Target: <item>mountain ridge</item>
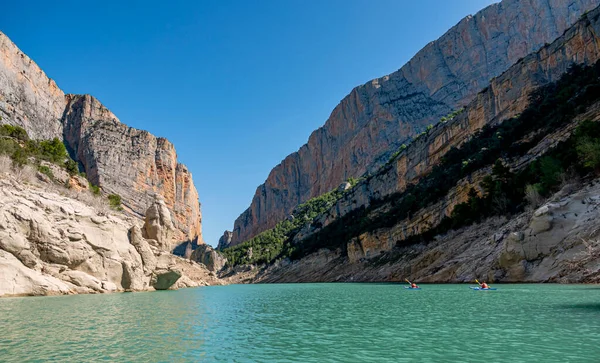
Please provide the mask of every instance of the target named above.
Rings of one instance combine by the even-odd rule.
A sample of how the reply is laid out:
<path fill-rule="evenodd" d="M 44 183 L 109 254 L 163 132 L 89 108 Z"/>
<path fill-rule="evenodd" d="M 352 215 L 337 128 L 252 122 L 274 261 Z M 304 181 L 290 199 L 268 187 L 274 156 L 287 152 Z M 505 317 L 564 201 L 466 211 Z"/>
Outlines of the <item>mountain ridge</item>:
<path fill-rule="evenodd" d="M 318 215 L 303 220 L 301 212 L 293 217 L 301 222 L 291 230 L 279 225 L 286 235 L 260 238 L 224 251 L 237 263 L 231 271 L 247 273 L 238 265 L 257 264 L 263 267 L 247 274 L 252 282 L 398 281 L 400 276 L 431 282 L 467 281 L 483 276 L 488 280 L 511 282 L 598 282 L 598 227 L 599 175 L 596 160 L 599 139 L 600 101 L 600 6 L 584 15 L 559 38 L 523 58 L 489 83 L 460 114 L 439 123 L 400 151 L 378 172 L 352 185 L 332 201 L 320 207 L 312 200 L 312 210 L 319 210 Z M 237 280 L 248 278 L 238 274 Z"/>
<path fill-rule="evenodd" d="M 311 198 L 332 190 L 349 177 L 356 177 L 377 169 L 389 156 L 393 150 L 441 117 L 458 108 L 471 98 L 493 77 L 505 70 L 517 60 L 556 38 L 585 11 L 590 10 L 595 2 L 586 0 L 565 2 L 545 0 L 515 1 L 507 0 L 484 9 L 472 16 L 466 17 L 437 40 L 429 43 L 398 71 L 357 86 L 334 109 L 325 124 L 311 133 L 307 143 L 300 147 L 298 151 L 289 155 L 269 173 L 267 180 L 257 188 L 251 204 L 235 221 L 231 245 L 235 245 L 273 227 L 278 222 L 286 218 L 297 205 Z"/>

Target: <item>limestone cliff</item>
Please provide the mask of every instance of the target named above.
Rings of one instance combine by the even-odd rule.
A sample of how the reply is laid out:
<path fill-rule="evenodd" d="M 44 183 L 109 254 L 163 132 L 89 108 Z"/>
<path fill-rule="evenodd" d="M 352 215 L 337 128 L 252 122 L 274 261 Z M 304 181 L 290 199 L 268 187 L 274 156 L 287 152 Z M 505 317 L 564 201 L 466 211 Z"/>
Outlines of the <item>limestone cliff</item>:
<path fill-rule="evenodd" d="M 140 227 L 142 220 L 102 208 L 101 199 L 88 192 L 65 188 L 52 183 L 27 178 L 23 170 L 7 169 L 7 157 L 0 155 L 0 232 L 0 296 L 44 295 L 84 293 L 100 293 L 129 290 L 136 291 L 208 285 L 221 283 L 202 265 L 176 256 L 160 248 L 165 243 L 145 236 Z M 151 229 L 147 220 L 143 229 Z"/>
<path fill-rule="evenodd" d="M 453 110 L 468 103 L 480 89 L 486 86 L 491 78 L 499 75 L 520 58 L 557 38 L 584 13 L 597 5 L 595 0 L 571 0 L 567 1 L 545 0 L 505 0 L 464 19 L 437 40 L 428 44 L 398 71 L 355 88 L 333 111 L 324 126 L 313 132 L 308 141 L 299 151 L 290 155 L 271 171 L 265 183 L 258 187 L 250 207 L 235 222 L 232 244 L 237 244 L 273 226 L 286 217 L 300 203 L 331 190 L 348 178 L 376 170 L 394 150 L 411 137 Z"/>
<path fill-rule="evenodd" d="M 600 7 L 590 12 L 552 43 L 525 57 L 496 78 L 465 107 L 465 111 L 450 121 L 438 124 L 426 134 L 414 141 L 389 164 L 355 187 L 322 216 L 316 225 L 324 227 L 339 218 L 356 209 L 369 207 L 371 202 L 405 190 L 407 186 L 418 182 L 420 178 L 430 172 L 451 148 L 458 147 L 484 126 L 494 124 L 510 118 L 522 112 L 529 104 L 529 97 L 536 88 L 557 80 L 573 64 L 592 64 L 600 59 Z M 319 230 L 319 228 L 309 227 L 296 238 L 301 239 Z"/>
<path fill-rule="evenodd" d="M 146 131 L 135 129 L 121 123 L 115 115 L 91 95 L 65 95 L 56 85 L 36 64 L 13 44 L 7 36 L 0 32 L 0 122 L 21 126 L 35 139 L 47 139 L 57 137 L 64 140 L 74 158 L 80 165 L 90 181 L 99 186 L 107 193 L 119 194 L 127 211 L 141 217 L 154 199 L 155 194 L 161 195 L 174 217 L 174 224 L 178 231 L 177 236 L 180 241 L 197 240 L 202 243 L 201 215 L 197 192 L 190 173 L 185 166 L 177 162 L 177 156 L 174 146 L 165 138 L 158 138 Z"/>
<path fill-rule="evenodd" d="M 90 96 L 66 95 L 67 105 L 63 119 L 65 140 L 72 150 L 77 159 L 83 166 L 90 181 L 101 186 L 107 192 L 121 195 L 125 207 L 141 217 L 154 199 L 154 194 L 160 194 L 174 216 L 175 227 L 181 232 L 178 237 L 179 241 L 199 239 L 202 244 L 201 217 L 197 191 L 193 183 L 191 174 L 184 165 L 177 162 L 177 156 L 174 146 L 165 138 L 158 138 L 146 131 L 135 129 L 120 123 L 118 119 L 96 99 Z"/>
<path fill-rule="evenodd" d="M 568 185 L 546 204 L 534 211 L 526 212 L 511 219 L 495 218 L 459 231 L 449 233 L 430 242 L 399 248 L 389 252 L 380 252 L 385 235 L 375 234 L 366 236 L 356 248 L 348 250 L 348 256 L 339 250 L 333 251 L 324 249 L 301 260 L 292 262 L 286 260 L 262 270 L 244 276 L 246 281 L 266 282 L 391 281 L 403 282 L 405 278 L 423 282 L 471 282 L 475 279 L 484 279 L 488 281 L 521 282 L 600 283 L 600 247 L 599 224 L 600 188 L 597 182 L 583 186 Z M 366 257 L 365 252 L 373 254 Z"/>
<path fill-rule="evenodd" d="M 233 232 L 229 231 L 225 231 L 222 237 L 220 238 L 216 249 L 219 250 L 225 248 L 231 244 L 232 239 L 233 235 Z"/>
<path fill-rule="evenodd" d="M 525 57 L 495 79 L 468 104 L 464 112 L 448 122 L 442 122 L 412 143 L 388 164 L 349 191 L 331 208 L 295 235 L 293 244 L 300 247 L 309 239 L 326 242 L 340 235 L 323 233 L 330 226 L 359 211 L 371 226 L 375 221 L 388 220 L 381 227 L 360 229 L 349 238 L 335 241 L 338 248 L 323 248 L 298 261 L 283 260 L 261 271 L 255 281 L 271 282 L 300 281 L 366 281 L 395 280 L 408 276 L 426 281 L 466 281 L 482 276 L 488 280 L 511 281 L 600 282 L 598 231 L 598 203 L 600 192 L 597 179 L 580 184 L 575 178 L 540 208 L 506 218 L 493 218 L 475 226 L 405 242 L 413 236 L 422 235 L 442 223 L 445 217 L 450 217 L 456 205 L 469 200 L 469 190 L 480 186 L 484 176 L 490 174 L 490 165 L 477 169 L 455 183 L 443 197 L 401 218 L 387 212 L 402 204 L 403 190 L 428 182 L 427 176 L 452 148 L 466 145 L 486 132 L 478 133 L 485 125 L 502 126 L 515 120 L 537 118 L 548 128 L 543 134 L 541 130 L 522 128 L 512 146 L 525 148 L 504 161 L 513 172 L 525 169 L 535 160 L 569 138 L 579 123 L 584 120 L 600 122 L 600 94 L 597 82 L 597 73 L 568 73 L 572 77 L 544 88 L 548 92 L 565 95 L 561 104 L 549 103 L 545 106 L 529 100 L 539 101 L 543 105 L 543 100 L 529 97 L 537 87 L 556 81 L 574 64 L 594 65 L 586 69 L 598 69 L 600 65 L 600 6 L 586 14 L 554 42 Z M 546 126 L 548 115 L 556 114 L 566 104 L 573 109 L 558 123 Z M 470 159 L 488 151 L 485 147 L 465 155 Z M 349 219 L 343 227 L 349 229 L 356 220 Z M 576 77 L 581 80 L 580 87 L 574 86 Z M 316 244 L 312 250 L 325 246 Z M 585 137 L 598 137 L 588 133 Z M 522 118 L 527 114 L 536 116 Z"/>
<path fill-rule="evenodd" d="M 37 139 L 50 139 L 55 137 L 62 138 L 62 125 L 61 120 L 65 105 L 65 95 L 52 79 L 48 78 L 42 70 L 26 55 L 16 47 L 7 36 L 0 32 L 0 112 L 1 122 L 21 126 L 27 130 L 30 137 Z"/>

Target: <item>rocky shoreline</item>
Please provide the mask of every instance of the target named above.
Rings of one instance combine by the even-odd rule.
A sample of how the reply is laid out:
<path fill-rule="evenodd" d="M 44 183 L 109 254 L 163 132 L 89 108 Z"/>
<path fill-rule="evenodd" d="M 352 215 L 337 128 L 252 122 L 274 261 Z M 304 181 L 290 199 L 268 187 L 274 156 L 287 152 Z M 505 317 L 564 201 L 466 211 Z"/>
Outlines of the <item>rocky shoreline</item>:
<path fill-rule="evenodd" d="M 172 254 L 170 250 L 174 242 L 175 228 L 171 220 L 170 212 L 162 198 L 158 195 L 147 211 L 145 220 L 132 217 L 102 205 L 98 197 L 92 195 L 89 191 L 69 189 L 44 180 L 43 175 L 32 170 L 5 167 L 11 161 L 1 156 L 5 170 L 0 175 L 0 297 L 102 293 L 128 291 L 148 291 L 223 284 L 221 280 L 204 265 Z"/>
<path fill-rule="evenodd" d="M 298 261 L 285 260 L 269 266 L 240 266 L 224 274 L 230 283 L 291 283 L 314 282 L 402 282 L 406 278 L 424 283 L 467 283 L 479 279 L 503 283 L 600 283 L 600 180 L 593 180 L 583 184 L 567 184 L 546 203 L 535 210 L 530 210 L 512 218 L 496 217 L 442 236 L 427 244 L 419 244 L 383 252 L 376 257 L 364 258 L 364 252 L 323 249 Z"/>

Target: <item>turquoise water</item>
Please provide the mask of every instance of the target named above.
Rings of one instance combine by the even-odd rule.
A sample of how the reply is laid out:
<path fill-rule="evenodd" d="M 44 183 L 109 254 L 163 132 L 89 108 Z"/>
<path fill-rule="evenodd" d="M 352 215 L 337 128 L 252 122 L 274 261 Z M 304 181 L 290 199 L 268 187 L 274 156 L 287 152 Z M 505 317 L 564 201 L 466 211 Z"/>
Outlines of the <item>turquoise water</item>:
<path fill-rule="evenodd" d="M 473 292 L 466 285 L 424 285 L 421 291 L 405 290 L 401 285 L 385 284 L 282 284 L 278 285 L 234 285 L 148 293 L 0 299 L 0 362 L 43 361 L 72 362 L 110 361 L 151 362 L 600 362 L 600 287 L 575 285 L 495 285 L 499 291 Z"/>

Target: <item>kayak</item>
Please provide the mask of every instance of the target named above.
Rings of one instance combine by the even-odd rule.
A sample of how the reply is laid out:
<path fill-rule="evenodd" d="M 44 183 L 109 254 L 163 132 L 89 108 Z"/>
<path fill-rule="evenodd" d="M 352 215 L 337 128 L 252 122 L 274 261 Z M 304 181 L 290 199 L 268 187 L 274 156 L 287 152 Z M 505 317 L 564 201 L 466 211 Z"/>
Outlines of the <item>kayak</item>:
<path fill-rule="evenodd" d="M 403 288 L 413 290 L 421 290 L 421 289 L 420 287 L 414 288 L 406 286 Z"/>
<path fill-rule="evenodd" d="M 482 291 L 493 290 L 497 290 L 497 288 L 489 288 L 473 287 L 469 287 L 473 290 Z"/>

